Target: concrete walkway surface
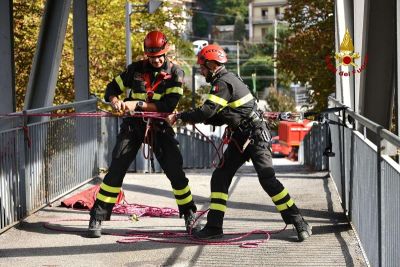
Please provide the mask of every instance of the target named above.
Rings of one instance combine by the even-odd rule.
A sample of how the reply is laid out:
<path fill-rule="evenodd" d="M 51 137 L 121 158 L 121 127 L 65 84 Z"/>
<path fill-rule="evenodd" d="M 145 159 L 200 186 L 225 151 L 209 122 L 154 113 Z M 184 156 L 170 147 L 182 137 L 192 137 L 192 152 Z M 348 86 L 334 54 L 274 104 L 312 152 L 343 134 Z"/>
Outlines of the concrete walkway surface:
<path fill-rule="evenodd" d="M 163 218 L 149 217 L 140 217 L 138 221 L 131 221 L 127 215 L 113 215 L 112 221 L 103 223 L 103 231 L 110 233 L 97 239 L 90 239 L 83 236 L 87 228 L 89 216 L 87 211 L 69 209 L 59 206 L 62 199 L 28 217 L 24 221 L 0 235 L 0 266 L 194 266 L 336 266 L 368 266 L 363 256 L 355 234 L 343 213 L 335 187 L 327 172 L 314 172 L 296 163 L 282 159 L 274 159 L 278 179 L 285 185 L 306 219 L 313 227 L 313 236 L 304 242 L 297 242 L 296 234 L 291 225 L 281 233 L 271 235 L 269 240 L 255 248 L 243 248 L 238 245 L 208 245 L 186 244 L 191 240 L 187 237 L 171 239 L 158 239 L 162 242 L 142 241 L 127 243 L 118 243 L 127 232 L 134 230 L 153 232 L 184 232 L 184 220 L 176 216 Z M 246 165 L 240 169 L 232 182 L 224 224 L 224 233 L 248 232 L 256 229 L 274 231 L 282 229 L 285 225 L 268 195 L 262 189 L 252 165 Z M 154 174 L 129 173 L 125 179 L 123 188 L 128 202 L 158 207 L 177 208 L 168 179 L 162 173 Z M 211 170 L 186 170 L 193 196 L 199 210 L 207 210 L 209 203 Z M 248 241 L 263 239 L 264 235 L 253 235 L 245 239 Z M 43 227 L 45 223 L 62 231 L 56 231 Z M 202 226 L 205 222 L 205 215 L 198 221 Z M 90 187 L 86 185 L 72 194 Z M 168 243 L 172 240 L 183 243 Z M 228 238 L 237 236 L 224 236 Z"/>

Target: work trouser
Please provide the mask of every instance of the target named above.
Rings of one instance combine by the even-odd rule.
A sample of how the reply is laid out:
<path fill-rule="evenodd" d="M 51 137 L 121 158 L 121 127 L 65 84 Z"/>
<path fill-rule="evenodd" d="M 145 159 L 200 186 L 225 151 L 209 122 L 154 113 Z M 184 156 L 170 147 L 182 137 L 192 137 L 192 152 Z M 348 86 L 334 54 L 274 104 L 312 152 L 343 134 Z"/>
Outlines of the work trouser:
<path fill-rule="evenodd" d="M 224 161 L 222 167 L 216 168 L 212 175 L 211 182 L 211 200 L 210 209 L 207 216 L 207 226 L 214 227 L 218 227 L 222 228 L 223 224 L 223 218 L 227 207 L 228 195 L 228 190 L 231 184 L 233 178 L 237 170 L 250 158 L 258 175 L 259 181 L 263 189 L 271 198 L 286 224 L 292 224 L 294 216 L 299 215 L 299 211 L 294 202 L 291 198 L 287 190 L 276 177 L 272 164 L 272 159 L 269 141 L 265 131 L 269 131 L 264 121 L 255 125 L 250 126 L 247 128 L 234 131 L 232 139 L 224 153 L 223 157 Z M 238 145 L 241 149 L 249 137 L 252 140 L 243 153 L 238 149 Z"/>
<path fill-rule="evenodd" d="M 129 118 L 124 121 L 121 125 L 121 130 L 117 137 L 117 141 L 113 151 L 111 164 L 109 170 L 100 186 L 100 190 L 97 195 L 95 203 L 90 212 L 91 216 L 93 216 L 98 220 L 109 220 L 118 195 L 121 189 L 124 177 L 130 165 L 134 159 L 144 140 L 145 135 L 146 125 L 142 120 Z M 196 212 L 196 207 L 194 203 L 188 183 L 189 181 L 186 177 L 182 169 L 183 161 L 182 156 L 178 147 L 178 141 L 174 138 L 175 134 L 171 127 L 164 126 L 155 130 L 153 138 L 153 150 L 156 157 L 167 177 L 171 181 L 172 190 L 178 206 L 179 212 L 181 216 L 189 210 Z"/>

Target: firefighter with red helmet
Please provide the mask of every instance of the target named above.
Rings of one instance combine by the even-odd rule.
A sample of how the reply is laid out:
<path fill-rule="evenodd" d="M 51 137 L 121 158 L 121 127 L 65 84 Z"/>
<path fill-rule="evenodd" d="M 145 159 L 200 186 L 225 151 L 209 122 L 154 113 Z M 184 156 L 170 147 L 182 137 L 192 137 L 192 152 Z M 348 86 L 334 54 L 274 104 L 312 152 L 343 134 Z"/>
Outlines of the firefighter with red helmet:
<path fill-rule="evenodd" d="M 231 140 L 223 155 L 223 161 L 213 172 L 211 180 L 211 200 L 210 209 L 207 216 L 207 223 L 203 229 L 194 233 L 194 236 L 200 239 L 206 239 L 217 238 L 223 235 L 223 220 L 227 207 L 228 191 L 235 173 L 247 160 L 251 159 L 254 167 L 257 172 L 261 186 L 272 199 L 286 224 L 294 224 L 298 237 L 301 242 L 311 236 L 311 226 L 305 221 L 296 205 L 285 187 L 277 180 L 273 166 L 270 145 L 271 137 L 266 123 L 257 111 L 257 104 L 249 89 L 239 77 L 225 69 L 224 65 L 227 61 L 227 56 L 224 50 L 218 45 L 208 45 L 199 52 L 197 62 L 200 66 L 201 73 L 212 86 L 206 100 L 202 106 L 191 111 L 169 115 L 168 121 L 171 125 L 177 120 L 188 123 L 198 123 L 202 122 L 213 125 L 221 125 L 226 124 L 229 131 Z"/>
<path fill-rule="evenodd" d="M 184 217 L 186 229 L 188 232 L 195 219 L 196 208 L 186 176 L 182 169 L 183 160 L 178 146 L 178 142 L 175 138 L 175 132 L 168 123 L 161 119 L 152 119 L 146 123 L 143 118 L 127 117 L 123 119 L 112 155 L 112 159 L 109 171 L 102 182 L 93 207 L 90 212 L 90 217 L 88 233 L 88 237 L 101 237 L 101 222 L 110 219 L 111 213 L 121 189 L 124 177 L 130 165 L 134 159 L 143 142 L 147 140 L 157 159 L 171 184 L 173 193 L 176 199 L 180 215 Z M 183 92 L 182 85 L 184 73 L 180 67 L 170 61 L 166 55 L 169 45 L 166 37 L 161 31 L 152 31 L 147 34 L 144 41 L 144 52 L 147 58 L 133 63 L 127 66 L 126 70 L 112 80 L 107 86 L 105 94 L 105 100 L 110 102 L 114 110 L 125 112 L 141 111 L 170 113 L 174 111 Z M 126 89 L 131 89 L 128 99 L 123 99 L 118 96 L 125 96 Z M 152 134 L 151 138 L 146 138 L 146 134 Z M 148 132 L 150 126 L 152 130 Z"/>

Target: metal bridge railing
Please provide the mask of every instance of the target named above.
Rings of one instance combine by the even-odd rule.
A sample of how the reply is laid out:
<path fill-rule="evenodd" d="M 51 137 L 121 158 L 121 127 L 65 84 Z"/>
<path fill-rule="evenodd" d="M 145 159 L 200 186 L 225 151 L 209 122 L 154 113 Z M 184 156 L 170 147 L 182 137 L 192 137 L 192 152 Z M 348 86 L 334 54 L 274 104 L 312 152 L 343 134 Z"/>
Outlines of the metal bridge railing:
<path fill-rule="evenodd" d="M 0 118 L 2 125 L 8 125 L 8 130 L 0 130 L 0 233 L 7 229 L 25 217 L 97 177 L 101 169 L 107 169 L 111 160 L 111 156 L 119 126 L 118 117 L 86 117 L 74 116 L 47 118 L 31 124 L 27 124 L 27 117 L 20 113 L 13 113 L 12 116 Z M 210 144 L 202 137 L 184 129 L 178 131 L 177 139 L 180 141 L 184 164 L 184 168 L 201 168 L 210 167 L 213 151 Z M 26 115 L 32 114 L 56 112 L 63 109 L 72 109 L 76 111 L 95 112 L 97 99 L 93 99 L 59 106 L 25 111 Z M 143 172 L 149 172 L 149 164 L 140 151 L 131 166 L 130 171 Z M 160 166 L 156 163 L 156 171 L 162 172 Z"/>
<path fill-rule="evenodd" d="M 356 113 L 349 108 L 341 112 L 328 114 L 330 120 L 338 123 L 330 125 L 332 149 L 336 156 L 329 158 L 329 166 L 330 174 L 334 181 L 341 199 L 343 208 L 357 233 L 367 259 L 372 266 L 398 266 L 400 260 L 400 165 L 391 157 L 384 152 L 391 146 L 395 147 L 395 152 L 400 146 L 400 138 L 377 124 Z M 315 125 L 311 133 L 302 142 L 307 151 L 324 151 L 326 146 L 317 140 L 321 136 L 326 136 L 327 129 L 323 124 Z M 319 166 L 310 153 L 304 153 L 304 161 L 312 166 Z M 330 106 L 335 108 L 343 105 L 336 100 L 330 97 Z M 312 134 L 319 131 L 319 134 Z"/>

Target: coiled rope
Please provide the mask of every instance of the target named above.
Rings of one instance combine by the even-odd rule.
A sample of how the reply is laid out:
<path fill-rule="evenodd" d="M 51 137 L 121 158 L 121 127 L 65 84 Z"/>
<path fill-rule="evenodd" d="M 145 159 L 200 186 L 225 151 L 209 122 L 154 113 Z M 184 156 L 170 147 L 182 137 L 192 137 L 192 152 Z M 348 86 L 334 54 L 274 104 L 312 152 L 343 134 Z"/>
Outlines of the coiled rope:
<path fill-rule="evenodd" d="M 190 230 L 190 235 L 184 231 L 144 231 L 134 230 L 119 234 L 102 231 L 103 235 L 109 235 L 123 237 L 115 242 L 125 244 L 148 241 L 160 243 L 166 243 L 192 245 L 215 245 L 219 246 L 230 245 L 238 246 L 242 248 L 256 248 L 261 244 L 269 241 L 272 234 L 277 234 L 283 231 L 287 228 L 287 225 L 282 229 L 274 231 L 260 230 L 253 230 L 249 232 L 235 232 L 225 233 L 224 236 L 236 236 L 231 238 L 215 240 L 216 241 L 196 239 L 191 233 L 194 226 L 200 218 L 206 214 L 208 210 L 203 211 L 198 211 L 198 215 Z M 113 209 L 113 213 L 118 214 L 125 214 L 130 215 L 130 219 L 121 220 L 115 219 L 110 221 L 138 221 L 140 217 L 148 216 L 151 217 L 169 217 L 178 216 L 179 214 L 178 210 L 171 208 L 162 208 L 151 206 L 135 204 L 130 204 L 126 202 L 122 204 L 116 204 Z M 84 221 L 88 221 L 83 219 L 62 219 L 42 224 L 47 229 L 60 232 L 65 232 L 86 233 L 86 230 L 81 230 L 69 229 L 55 224 L 62 222 Z M 244 241 L 242 240 L 257 235 L 262 235 L 262 238 Z"/>

